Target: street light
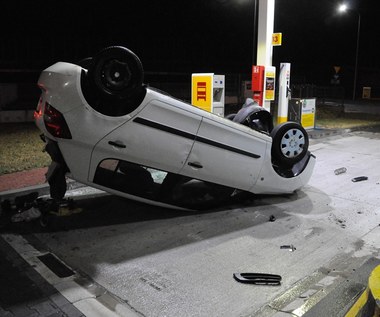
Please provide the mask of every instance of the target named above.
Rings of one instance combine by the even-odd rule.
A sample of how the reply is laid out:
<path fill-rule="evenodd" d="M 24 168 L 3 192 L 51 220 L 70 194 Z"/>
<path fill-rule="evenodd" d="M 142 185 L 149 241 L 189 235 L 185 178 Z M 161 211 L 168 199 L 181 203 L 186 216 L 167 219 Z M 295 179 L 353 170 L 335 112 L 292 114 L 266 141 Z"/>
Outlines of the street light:
<path fill-rule="evenodd" d="M 358 59 L 359 47 L 360 35 L 361 17 L 360 13 L 361 12 L 350 9 L 346 4 L 341 4 L 338 8 L 338 12 L 343 13 L 350 11 L 355 12 L 358 16 L 357 34 L 356 53 L 355 61 L 354 78 L 353 91 L 353 95 L 352 99 L 355 100 L 356 94 L 357 77 L 358 67 Z"/>

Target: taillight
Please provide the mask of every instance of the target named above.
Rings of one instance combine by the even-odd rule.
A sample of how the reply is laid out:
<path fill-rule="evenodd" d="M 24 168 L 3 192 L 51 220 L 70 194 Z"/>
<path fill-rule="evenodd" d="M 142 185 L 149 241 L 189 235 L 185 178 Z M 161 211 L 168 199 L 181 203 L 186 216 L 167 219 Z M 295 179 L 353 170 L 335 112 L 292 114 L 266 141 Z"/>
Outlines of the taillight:
<path fill-rule="evenodd" d="M 72 138 L 70 131 L 66 122 L 62 114 L 56 109 L 48 103 L 46 101 L 45 105 L 44 114 L 44 121 L 46 128 L 49 133 L 55 137 L 59 138 L 70 139 Z"/>
<path fill-rule="evenodd" d="M 42 96 L 41 96 L 38 103 L 37 107 L 34 113 L 34 119 L 37 120 L 42 116 L 42 106 L 43 100 Z"/>

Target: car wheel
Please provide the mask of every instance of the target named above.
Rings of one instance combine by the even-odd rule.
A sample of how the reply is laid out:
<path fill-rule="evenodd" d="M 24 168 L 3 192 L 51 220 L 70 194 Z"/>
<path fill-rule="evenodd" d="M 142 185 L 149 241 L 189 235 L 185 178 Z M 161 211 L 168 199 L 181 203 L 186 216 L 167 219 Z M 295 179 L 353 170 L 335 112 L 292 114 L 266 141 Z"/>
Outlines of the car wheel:
<path fill-rule="evenodd" d="M 280 124 L 273 129 L 271 133 L 272 139 L 272 159 L 276 165 L 277 164 L 289 167 L 302 160 L 308 151 L 309 141 L 308 135 L 305 129 L 299 124 L 295 122 L 287 122 Z"/>
<path fill-rule="evenodd" d="M 273 130 L 273 120 L 272 116 L 269 111 L 261 107 L 256 104 L 251 104 L 253 105 L 243 106 L 237 114 L 231 114 L 229 118 L 235 122 L 239 123 L 246 126 L 250 127 L 250 128 L 260 132 L 269 133 Z"/>
<path fill-rule="evenodd" d="M 93 58 L 92 63 L 89 69 L 89 78 L 94 87 L 104 96 L 112 100 L 118 100 L 128 98 L 135 95 L 141 90 L 143 82 L 143 68 L 140 60 L 133 52 L 126 48 L 118 46 L 112 46 L 106 48 L 101 51 Z"/>
<path fill-rule="evenodd" d="M 225 118 L 230 120 L 233 121 L 236 115 L 236 113 L 230 113 L 232 114 L 228 114 Z"/>
<path fill-rule="evenodd" d="M 80 60 L 76 63 L 77 65 L 82 67 L 83 68 L 87 69 L 92 65 L 92 61 L 93 61 L 92 57 L 88 57 Z"/>
<path fill-rule="evenodd" d="M 263 132 L 270 133 L 273 129 L 273 120 L 271 115 L 269 112 L 262 110 L 264 111 L 258 111 L 254 113 L 247 118 L 248 124 L 252 129 Z"/>

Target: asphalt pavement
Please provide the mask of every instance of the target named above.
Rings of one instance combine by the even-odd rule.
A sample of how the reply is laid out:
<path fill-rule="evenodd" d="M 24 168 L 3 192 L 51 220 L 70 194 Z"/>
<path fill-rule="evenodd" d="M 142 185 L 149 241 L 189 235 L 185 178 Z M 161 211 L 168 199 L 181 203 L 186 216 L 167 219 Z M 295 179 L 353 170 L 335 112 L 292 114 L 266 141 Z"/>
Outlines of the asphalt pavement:
<path fill-rule="evenodd" d="M 39 225 L 37 220 L 26 223 L 14 224 L 4 221 L 4 212 L 2 212 L 0 226 L 0 315 L 5 317 L 38 316 L 44 317 L 51 316 L 144 316 L 126 303 L 81 273 L 70 268 L 61 261 L 34 237 L 33 232 L 29 227 Z M 39 183 L 33 184 L 20 182 L 17 187 L 3 190 L 0 194 L 0 201 L 11 200 L 20 195 L 27 194 L 37 191 L 41 195 L 48 195 L 48 187 L 46 183 L 40 184 L 42 170 L 38 175 Z M 312 144 L 317 144 L 323 139 L 350 133 L 358 129 L 320 129 L 316 128 L 308 131 Z M 363 283 L 352 284 L 350 290 L 355 289 L 358 293 L 363 291 Z M 366 274 L 370 271 L 378 262 L 364 264 Z M 71 189 L 79 189 L 85 186 L 73 182 L 69 185 Z M 368 111 L 380 111 L 377 105 L 369 105 Z M 309 310 L 308 316 L 313 316 L 313 310 Z M 371 127 L 367 129 L 378 130 L 378 127 Z M 102 194 L 95 191 L 94 195 Z"/>

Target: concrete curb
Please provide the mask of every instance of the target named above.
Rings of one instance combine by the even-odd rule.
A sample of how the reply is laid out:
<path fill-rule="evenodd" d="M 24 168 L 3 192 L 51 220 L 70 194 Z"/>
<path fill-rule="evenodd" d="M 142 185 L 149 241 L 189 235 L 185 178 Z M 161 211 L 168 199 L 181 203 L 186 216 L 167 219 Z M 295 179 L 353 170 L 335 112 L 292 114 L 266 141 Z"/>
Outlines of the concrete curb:
<path fill-rule="evenodd" d="M 33 192 L 38 192 L 39 196 L 48 195 L 49 195 L 50 191 L 49 184 L 45 183 L 43 184 L 36 185 L 5 191 L 0 192 L 0 200 L 13 198 L 17 195 L 26 195 Z M 86 187 L 86 185 L 77 182 L 73 180 L 68 180 L 67 183 L 67 191 L 68 191 L 84 187 Z"/>
<path fill-rule="evenodd" d="M 373 124 L 371 125 L 365 126 L 361 126 L 349 128 L 330 129 L 326 128 L 316 127 L 314 129 L 308 130 L 307 131 L 310 139 L 318 139 L 331 136 L 348 134 L 348 133 L 360 131 L 369 131 L 380 128 L 380 124 Z"/>
<path fill-rule="evenodd" d="M 36 192 L 36 191 L 40 193 L 40 192 L 47 193 L 49 190 L 49 185 L 45 184 L 41 184 L 39 185 L 35 185 L 21 188 L 4 191 L 0 192 L 0 199 L 6 199 L 12 197 L 16 195 L 20 195 L 27 194 L 32 192 Z"/>
<path fill-rule="evenodd" d="M 53 287 L 69 302 L 79 311 L 85 316 L 130 317 L 138 317 L 142 315 L 133 309 L 127 303 L 110 293 L 100 285 L 77 272 L 74 271 L 55 255 L 53 257 L 62 265 L 67 269 L 72 271 L 72 275 L 61 277 L 56 274 L 52 269 L 40 260 L 41 256 L 46 255 L 51 253 L 47 251 L 39 251 L 23 236 L 12 234 L 2 234 L 1 237 L 11 247 L 49 284 Z"/>

